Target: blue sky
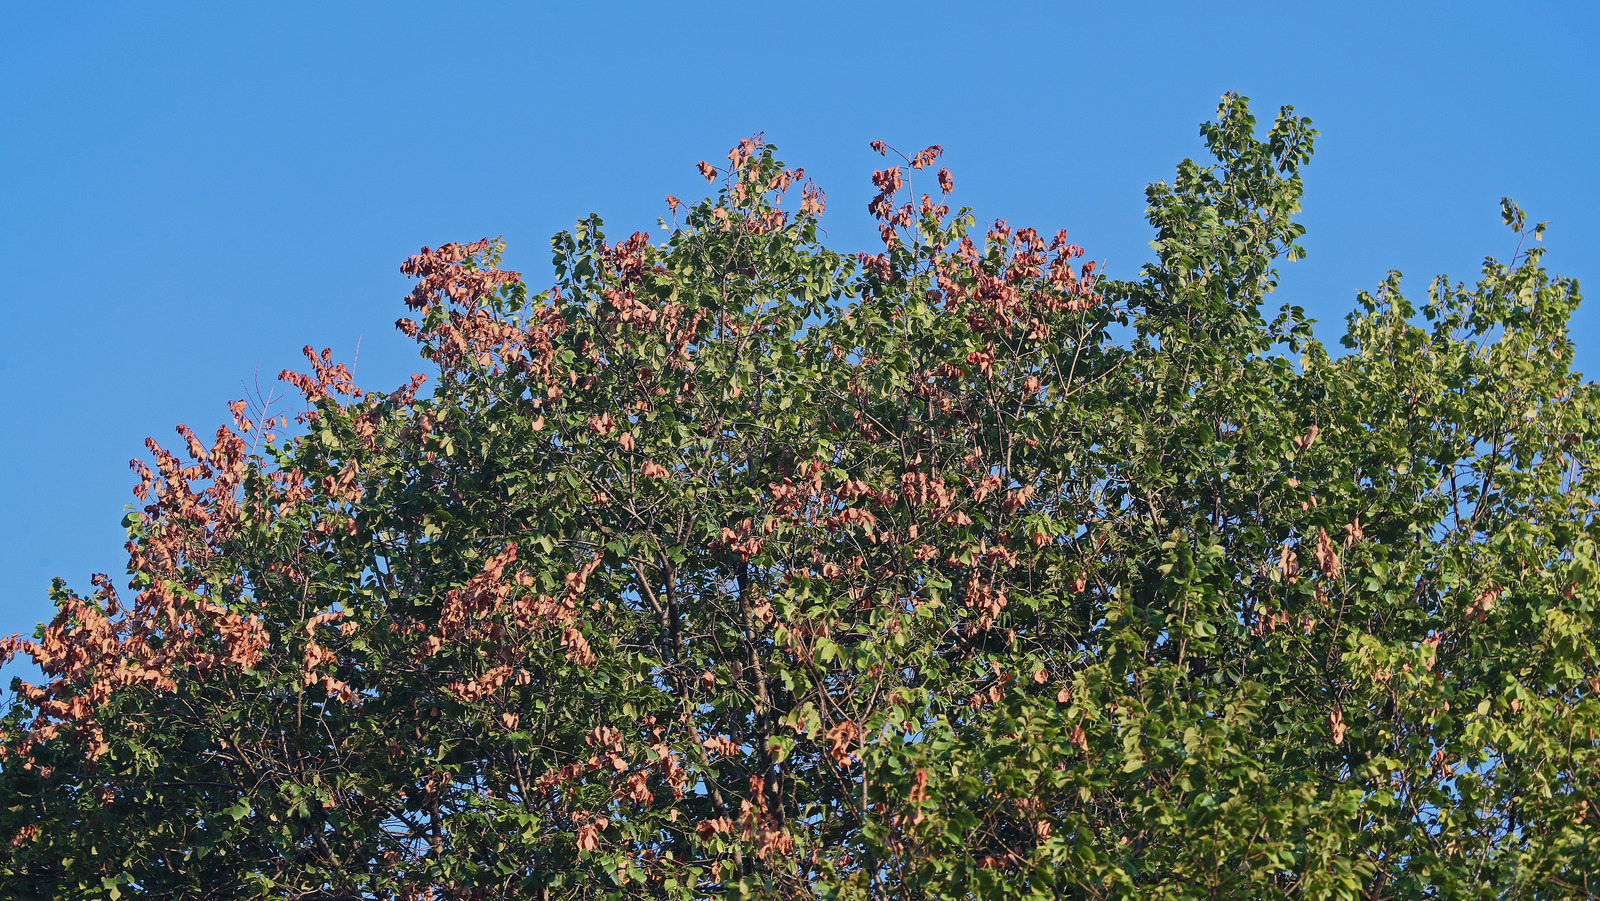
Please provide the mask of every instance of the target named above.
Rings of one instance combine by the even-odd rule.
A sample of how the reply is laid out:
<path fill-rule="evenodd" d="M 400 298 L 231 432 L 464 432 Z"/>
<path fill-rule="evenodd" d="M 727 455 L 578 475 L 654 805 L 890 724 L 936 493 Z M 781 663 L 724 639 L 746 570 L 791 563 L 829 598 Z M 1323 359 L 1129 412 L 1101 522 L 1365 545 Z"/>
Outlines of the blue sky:
<path fill-rule="evenodd" d="M 909 151 L 942 143 L 961 205 L 1043 231 L 1064 228 L 1115 276 L 1130 276 L 1149 255 L 1142 188 L 1203 151 L 1196 128 L 1228 89 L 1247 94 L 1263 121 L 1290 102 L 1323 133 L 1306 176 L 1307 260 L 1285 266 L 1278 299 L 1304 305 L 1332 343 L 1356 294 L 1399 268 L 1417 295 L 1438 271 L 1470 279 L 1485 255 L 1509 257 L 1516 244 L 1499 222 L 1498 198 L 1510 194 L 1537 220 L 1549 220 L 1549 266 L 1600 285 L 1600 201 L 1592 173 L 1600 130 L 1600 14 L 1593 3 L 853 3 L 804 4 L 12 4 L 0 42 L 0 328 L 0 634 L 29 631 L 52 611 L 44 593 L 53 575 L 86 590 L 91 571 L 123 572 L 121 518 L 145 435 L 172 442 L 177 422 L 211 432 L 257 374 L 266 389 L 307 343 L 354 362 L 359 383 L 386 391 L 423 367 L 392 325 L 407 289 L 397 264 L 420 246 L 504 234 L 510 263 L 536 286 L 550 281 L 548 236 L 593 211 L 619 236 L 655 225 L 666 195 L 701 197 L 695 166 L 759 129 L 829 192 L 829 241 L 841 250 L 870 249 L 876 236 L 865 211 L 876 138 Z M 1581 370 L 1600 371 L 1600 310 L 1586 308 L 1573 324 Z"/>

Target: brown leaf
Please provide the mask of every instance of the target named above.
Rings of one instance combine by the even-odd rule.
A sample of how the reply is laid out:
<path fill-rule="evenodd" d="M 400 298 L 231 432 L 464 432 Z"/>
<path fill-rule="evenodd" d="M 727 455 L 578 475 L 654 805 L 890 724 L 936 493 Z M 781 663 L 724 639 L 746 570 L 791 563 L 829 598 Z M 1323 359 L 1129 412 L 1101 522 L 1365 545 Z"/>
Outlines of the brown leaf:
<path fill-rule="evenodd" d="M 851 751 L 860 737 L 861 733 L 860 727 L 851 720 L 845 720 L 830 728 L 824 735 L 830 745 L 828 753 L 839 766 L 849 766 L 852 759 Z"/>
<path fill-rule="evenodd" d="M 1332 541 L 1325 529 L 1319 527 L 1316 542 L 1315 556 L 1319 569 L 1324 577 L 1331 579 L 1337 579 L 1341 569 L 1341 564 Z"/>
<path fill-rule="evenodd" d="M 730 833 L 734 827 L 732 821 L 726 817 L 703 820 L 695 826 L 696 832 L 702 841 L 708 841 L 716 835 Z"/>
<path fill-rule="evenodd" d="M 1486 621 L 1489 612 L 1493 610 L 1497 603 L 1499 597 L 1504 590 L 1502 586 L 1491 582 L 1486 588 L 1476 595 L 1464 610 L 1464 617 L 1480 622 Z"/>
<path fill-rule="evenodd" d="M 1364 536 L 1360 521 L 1359 515 L 1349 524 L 1344 527 L 1346 546 L 1348 547 L 1362 540 Z"/>
<path fill-rule="evenodd" d="M 1310 447 L 1318 437 L 1319 429 L 1317 425 L 1312 425 L 1306 434 L 1300 437 L 1293 439 L 1292 443 L 1294 447 L 1300 450 L 1304 450 Z"/>
<path fill-rule="evenodd" d="M 1289 544 L 1285 543 L 1282 548 L 1280 556 L 1279 567 L 1285 582 L 1292 584 L 1298 582 L 1299 562 L 1297 556 Z"/>

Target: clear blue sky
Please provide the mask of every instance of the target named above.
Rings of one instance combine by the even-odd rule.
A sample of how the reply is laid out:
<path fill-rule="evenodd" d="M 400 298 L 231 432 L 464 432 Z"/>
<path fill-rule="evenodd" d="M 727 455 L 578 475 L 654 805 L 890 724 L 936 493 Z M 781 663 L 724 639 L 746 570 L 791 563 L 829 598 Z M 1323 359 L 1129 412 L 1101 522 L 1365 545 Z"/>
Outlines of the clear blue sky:
<path fill-rule="evenodd" d="M 961 205 L 1043 230 L 1064 227 L 1116 276 L 1132 275 L 1148 255 L 1142 188 L 1202 149 L 1196 130 L 1228 89 L 1249 95 L 1263 119 L 1290 102 L 1323 132 L 1306 180 L 1307 261 L 1286 266 L 1279 299 L 1304 305 L 1335 340 L 1355 294 L 1397 267 L 1418 294 L 1435 272 L 1472 277 L 1484 255 L 1509 256 L 1515 245 L 1499 222 L 1498 198 L 1513 195 L 1535 220 L 1550 220 L 1548 264 L 1600 288 L 1600 202 L 1593 175 L 1600 135 L 1600 15 L 1590 3 L 876 3 L 248 4 L 9 4 L 0 59 L 0 473 L 0 634 L 25 631 L 52 613 L 44 592 L 56 574 L 85 590 L 91 571 L 123 572 L 121 518 L 145 435 L 173 442 L 177 422 L 210 432 L 259 371 L 264 387 L 310 343 L 351 361 L 362 384 L 388 390 L 421 366 L 393 326 L 407 287 L 396 266 L 421 245 L 504 234 L 510 263 L 537 286 L 550 280 L 548 235 L 595 211 L 620 235 L 654 226 L 665 195 L 700 197 L 695 165 L 759 129 L 828 190 L 830 239 L 843 250 L 868 249 L 875 237 L 865 211 L 875 138 L 908 150 L 944 144 Z M 1581 369 L 1600 371 L 1600 311 L 1583 309 L 1575 326 Z"/>

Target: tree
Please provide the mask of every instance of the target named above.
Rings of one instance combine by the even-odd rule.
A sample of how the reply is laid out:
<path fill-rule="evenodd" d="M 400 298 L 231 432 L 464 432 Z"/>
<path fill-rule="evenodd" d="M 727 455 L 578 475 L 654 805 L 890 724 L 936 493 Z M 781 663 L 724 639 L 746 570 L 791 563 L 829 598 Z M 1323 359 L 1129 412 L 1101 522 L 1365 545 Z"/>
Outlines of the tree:
<path fill-rule="evenodd" d="M 1067 238 L 996 223 L 976 242 L 973 217 L 942 202 L 953 183 L 934 146 L 873 174 L 883 252 L 845 257 L 817 240 L 824 195 L 754 138 L 703 171 L 717 196 L 672 207 L 671 238 L 607 242 L 595 217 L 553 238 L 556 287 L 532 294 L 490 241 L 425 249 L 401 267 L 418 280 L 400 324 L 434 369 L 390 394 L 364 394 L 326 350 L 286 378 L 307 400 L 296 421 L 243 400 L 209 446 L 182 426 L 182 454 L 152 443 L 127 525 L 131 600 L 102 574 L 88 597 L 55 584 L 56 619 L 5 651 L 31 655 L 47 680 L 19 686 L 4 731 L 1 885 L 10 897 L 291 898 L 869 897 L 1258 898 L 1595 897 L 1597 740 L 1596 388 L 1570 371 L 1577 283 L 1548 276 L 1535 246 L 1466 285 L 1435 279 L 1419 311 L 1392 277 L 1348 318 L 1347 353 L 1330 356 L 1296 306 L 1265 316 L 1279 257 L 1298 257 L 1300 174 L 1316 133 L 1287 107 L 1262 139 L 1244 98 L 1228 94 L 1203 134 L 1215 159 L 1147 192 L 1158 257 L 1135 281 L 1106 281 Z M 1541 235 L 1508 200 L 1504 218 L 1521 237 Z"/>

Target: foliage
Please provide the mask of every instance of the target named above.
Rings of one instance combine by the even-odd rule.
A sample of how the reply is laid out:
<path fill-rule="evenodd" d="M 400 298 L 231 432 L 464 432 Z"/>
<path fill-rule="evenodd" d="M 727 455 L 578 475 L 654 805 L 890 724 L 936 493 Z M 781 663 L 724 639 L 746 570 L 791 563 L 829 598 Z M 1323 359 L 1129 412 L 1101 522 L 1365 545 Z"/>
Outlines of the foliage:
<path fill-rule="evenodd" d="M 1392 277 L 1349 316 L 1344 355 L 1328 354 L 1297 307 L 1263 315 L 1277 258 L 1302 255 L 1294 219 L 1315 131 L 1286 107 L 1262 140 L 1244 98 L 1228 95 L 1203 134 L 1215 159 L 1147 192 L 1158 260 L 1133 281 L 1104 281 L 1075 244 L 997 222 L 976 242 L 973 216 L 910 187 L 924 177 L 951 191 L 937 146 L 873 174 L 884 251 L 844 257 L 818 242 L 823 194 L 754 138 L 703 171 L 717 196 L 673 208 L 671 237 L 607 242 L 595 217 L 553 239 L 557 286 L 534 295 L 487 241 L 423 250 L 402 268 L 419 280 L 401 323 L 435 371 L 390 394 L 363 394 L 326 351 L 290 380 L 307 398 L 299 425 L 242 401 L 210 447 L 183 428 L 187 459 L 152 444 L 128 527 L 130 602 L 102 575 L 87 598 L 55 585 L 59 616 L 32 639 L 7 642 L 45 669 L 4 720 L 0 880 L 8 897 L 291 898 L 949 898 L 1556 898 L 1596 893 L 1597 658 L 1596 388 L 1569 371 L 1577 283 L 1547 276 L 1537 248 L 1485 266 L 1475 286 L 1435 279 L 1419 311 Z M 1529 235 L 1521 211 L 1507 200 L 1507 224 Z"/>

